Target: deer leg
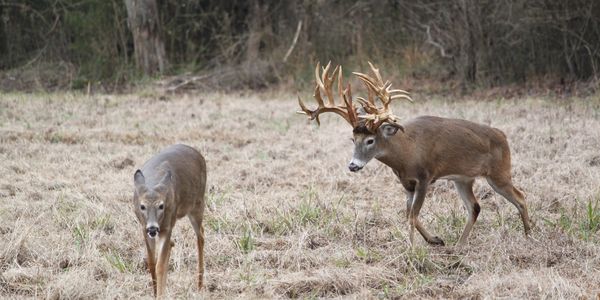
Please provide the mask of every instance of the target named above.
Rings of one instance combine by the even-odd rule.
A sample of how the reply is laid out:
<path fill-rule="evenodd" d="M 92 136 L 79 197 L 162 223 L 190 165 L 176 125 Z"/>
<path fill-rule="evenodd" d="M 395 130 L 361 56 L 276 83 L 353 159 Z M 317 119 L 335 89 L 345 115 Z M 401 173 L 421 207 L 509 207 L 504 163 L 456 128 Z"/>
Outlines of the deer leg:
<path fill-rule="evenodd" d="M 166 232 L 165 231 L 164 235 L 160 234 L 158 240 L 158 257 L 156 266 L 157 280 L 157 298 L 163 297 L 166 289 L 168 266 L 171 248 L 172 246 L 170 238 L 171 233 L 170 230 Z"/>
<path fill-rule="evenodd" d="M 487 181 L 494 190 L 505 198 L 515 206 L 518 210 L 524 226 L 525 235 L 529 235 L 530 229 L 528 211 L 524 197 L 521 191 L 520 191 L 514 187 L 510 179 L 502 178 L 497 178 L 487 177 Z"/>
<path fill-rule="evenodd" d="M 203 217 L 202 215 L 202 211 L 198 211 L 190 214 L 188 217 L 192 225 L 197 237 L 198 257 L 198 289 L 201 289 L 203 285 L 204 265 L 204 230 L 202 222 Z"/>
<path fill-rule="evenodd" d="M 411 244 L 415 245 L 414 244 L 414 228 L 416 228 L 423 237 L 429 244 L 440 245 L 444 245 L 444 242 L 439 237 L 430 235 L 418 219 L 418 216 L 426 195 L 427 185 L 426 181 L 420 181 L 417 185 L 413 199 L 410 212 L 409 220 L 411 227 L 410 238 Z"/>
<path fill-rule="evenodd" d="M 406 214 L 407 220 L 410 216 L 410 214 L 414 197 L 414 192 L 407 191 L 405 192 L 406 196 Z"/>
<path fill-rule="evenodd" d="M 146 247 L 146 260 L 147 268 L 151 275 L 152 281 L 153 292 L 155 296 L 157 291 L 156 268 L 156 256 L 155 241 L 150 239 L 147 235 L 145 230 L 142 230 Z"/>
<path fill-rule="evenodd" d="M 410 216 L 410 213 L 414 197 L 415 189 L 415 185 L 416 187 L 415 181 L 403 180 L 395 170 L 394 172 L 399 179 L 404 188 L 406 197 L 406 214 L 407 220 Z"/>
<path fill-rule="evenodd" d="M 473 193 L 472 188 L 474 180 L 468 181 L 454 181 L 455 186 L 461 198 L 468 213 L 468 219 L 462 234 L 458 242 L 458 246 L 461 246 L 465 244 L 474 224 L 476 221 L 480 211 L 480 207 Z"/>

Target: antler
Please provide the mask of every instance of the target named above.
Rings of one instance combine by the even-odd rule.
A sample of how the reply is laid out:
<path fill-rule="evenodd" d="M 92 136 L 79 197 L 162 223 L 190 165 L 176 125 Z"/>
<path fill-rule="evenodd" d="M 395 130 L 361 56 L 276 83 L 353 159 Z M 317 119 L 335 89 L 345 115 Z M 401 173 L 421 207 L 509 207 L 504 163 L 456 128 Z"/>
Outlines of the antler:
<path fill-rule="evenodd" d="M 346 89 L 343 89 L 342 74 L 342 66 L 336 66 L 330 77 L 328 73 L 331 65 L 330 61 L 322 70 L 321 74 L 319 74 L 320 64 L 318 62 L 315 71 L 316 87 L 313 95 L 317 102 L 318 106 L 316 110 L 311 110 L 306 107 L 298 95 L 298 102 L 301 109 L 298 113 L 307 115 L 310 120 L 316 119 L 317 122 L 320 126 L 319 114 L 326 112 L 332 112 L 341 116 L 355 128 L 358 124 L 358 119 L 355 108 L 352 102 L 351 91 L 349 83 Z M 336 76 L 338 80 L 338 93 L 342 99 L 342 103 L 337 105 L 336 105 L 332 90 L 332 86 Z M 327 103 L 324 102 L 321 95 L 321 88 L 324 92 L 328 99 Z"/>
<path fill-rule="evenodd" d="M 408 92 L 400 89 L 392 89 L 390 81 L 383 81 L 378 68 L 375 68 L 369 61 L 369 65 L 375 77 L 374 78 L 362 73 L 353 72 L 354 75 L 358 76 L 367 88 L 368 92 L 368 99 L 366 100 L 361 97 L 357 97 L 358 101 L 362 105 L 366 112 L 365 116 L 360 114 L 359 118 L 366 120 L 365 124 L 371 132 L 375 132 L 379 126 L 386 122 L 396 126 L 401 126 L 395 122 L 397 122 L 398 117 L 392 114 L 389 104 L 395 99 L 405 99 L 411 101 L 413 101 Z M 383 107 L 377 107 L 373 94 L 382 102 Z"/>

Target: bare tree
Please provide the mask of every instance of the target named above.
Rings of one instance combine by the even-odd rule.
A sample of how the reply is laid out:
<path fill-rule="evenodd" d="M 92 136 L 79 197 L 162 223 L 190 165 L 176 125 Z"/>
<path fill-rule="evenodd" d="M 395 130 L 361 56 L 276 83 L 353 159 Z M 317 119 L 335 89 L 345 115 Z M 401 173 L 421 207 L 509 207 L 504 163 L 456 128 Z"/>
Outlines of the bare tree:
<path fill-rule="evenodd" d="M 163 73 L 167 66 L 167 61 L 164 43 L 161 36 L 161 27 L 156 0 L 124 0 L 127 8 L 128 18 L 128 24 L 133 36 L 134 48 L 136 64 L 138 68 L 148 75 L 152 75 L 158 73 Z"/>

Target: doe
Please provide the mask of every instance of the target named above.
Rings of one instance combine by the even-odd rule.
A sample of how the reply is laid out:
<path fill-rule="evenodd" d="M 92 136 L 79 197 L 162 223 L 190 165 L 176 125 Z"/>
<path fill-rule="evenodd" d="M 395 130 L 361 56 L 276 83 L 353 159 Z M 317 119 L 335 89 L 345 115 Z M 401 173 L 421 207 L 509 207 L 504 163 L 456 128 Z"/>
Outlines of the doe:
<path fill-rule="evenodd" d="M 204 230 L 202 222 L 205 203 L 204 199 L 206 182 L 206 165 L 203 156 L 194 148 L 179 144 L 168 147 L 147 161 L 143 166 L 141 170 L 137 170 L 134 175 L 135 190 L 133 200 L 135 213 L 141 225 L 147 252 L 147 266 L 152 278 L 153 291 L 156 297 L 164 297 L 167 279 L 168 263 L 172 246 L 171 235 L 176 221 L 186 215 L 189 219 L 197 236 L 198 258 L 198 289 L 202 288 L 204 269 Z"/>

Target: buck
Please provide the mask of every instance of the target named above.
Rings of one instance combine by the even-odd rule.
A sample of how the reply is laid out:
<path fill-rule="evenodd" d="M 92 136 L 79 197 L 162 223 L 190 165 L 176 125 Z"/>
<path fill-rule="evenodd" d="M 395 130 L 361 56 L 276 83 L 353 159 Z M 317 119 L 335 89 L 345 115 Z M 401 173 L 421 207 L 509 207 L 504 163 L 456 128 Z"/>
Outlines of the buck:
<path fill-rule="evenodd" d="M 383 81 L 378 69 L 369 63 L 373 76 L 361 73 L 354 73 L 367 88 L 368 99 L 357 97 L 360 107 L 353 105 L 350 84 L 343 88 L 342 69 L 340 65 L 329 76 L 330 64 L 323 68 L 319 75 L 320 64 L 315 69 L 316 84 L 314 95 L 318 106 L 315 110 L 308 109 L 298 96 L 298 102 L 301 109 L 298 113 L 305 114 L 320 125 L 319 115 L 328 112 L 338 114 L 353 127 L 353 135 L 354 149 L 352 158 L 348 166 L 351 172 L 357 172 L 374 158 L 391 168 L 405 189 L 406 199 L 406 214 L 410 225 L 409 240 L 414 245 L 414 228 L 418 231 L 429 244 L 444 245 L 443 240 L 429 233 L 418 218 L 429 185 L 439 179 L 452 180 L 468 213 L 468 219 L 457 245 L 464 245 L 480 212 L 480 207 L 472 189 L 474 180 L 479 177 L 484 177 L 492 188 L 515 206 L 519 211 L 526 236 L 530 230 L 528 212 L 523 193 L 513 186 L 511 178 L 511 159 L 509 146 L 505 134 L 498 129 L 464 120 L 427 116 L 421 116 L 401 124 L 391 110 L 390 103 L 396 99 L 412 100 L 407 92 L 399 89 L 392 89 L 389 81 Z M 332 89 L 336 75 L 340 100 L 337 104 Z M 322 90 L 329 101 L 324 101 L 321 95 Z"/>
<path fill-rule="evenodd" d="M 171 248 L 174 244 L 171 240 L 172 231 L 177 220 L 185 216 L 189 218 L 197 238 L 198 256 L 198 288 L 202 289 L 204 269 L 204 230 L 202 222 L 205 203 L 204 198 L 206 182 L 206 165 L 203 156 L 194 148 L 184 145 L 175 145 L 167 148 L 147 161 L 143 166 L 141 170 L 137 170 L 134 175 L 135 190 L 133 200 L 135 213 L 141 225 L 147 252 L 147 264 L 152 280 L 154 295 L 159 298 L 164 295 L 167 281 L 168 264 Z"/>

